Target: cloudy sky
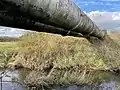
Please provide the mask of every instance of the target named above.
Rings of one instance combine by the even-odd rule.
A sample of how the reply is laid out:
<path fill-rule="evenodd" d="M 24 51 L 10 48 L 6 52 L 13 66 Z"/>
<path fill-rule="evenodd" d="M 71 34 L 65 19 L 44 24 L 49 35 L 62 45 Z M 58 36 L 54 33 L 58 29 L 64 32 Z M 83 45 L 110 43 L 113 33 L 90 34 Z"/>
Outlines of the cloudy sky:
<path fill-rule="evenodd" d="M 90 17 L 100 28 L 111 30 L 111 29 L 114 30 L 120 30 L 120 0 L 72 0 Z M 22 35 L 22 32 L 21 31 L 16 29 L 12 29 L 0 27 L 0 36 L 18 36 Z"/>
<path fill-rule="evenodd" d="M 101 28 L 107 29 L 111 29 L 120 30 L 120 0 L 72 0 L 85 12 L 86 12 L 89 17 Z"/>

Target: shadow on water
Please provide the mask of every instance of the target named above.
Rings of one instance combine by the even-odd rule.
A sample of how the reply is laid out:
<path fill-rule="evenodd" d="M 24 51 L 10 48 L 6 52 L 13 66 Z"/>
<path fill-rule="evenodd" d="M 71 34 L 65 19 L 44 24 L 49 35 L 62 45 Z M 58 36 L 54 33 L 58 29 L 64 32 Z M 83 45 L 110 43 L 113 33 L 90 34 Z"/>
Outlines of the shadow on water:
<path fill-rule="evenodd" d="M 94 77 L 95 81 L 99 78 L 101 78 L 101 80 L 99 84 L 93 85 L 82 85 L 76 86 L 78 85 L 66 86 L 57 86 L 57 85 L 50 88 L 46 88 L 48 89 L 44 88 L 44 89 L 37 88 L 33 86 L 34 87 L 29 87 L 29 88 L 24 84 L 25 78 L 31 73 L 28 73 L 28 70 L 25 70 L 21 69 L 23 70 L 12 71 L 6 70 L 2 70 L 1 73 L 2 78 L 0 79 L 1 81 L 0 86 L 0 90 L 120 90 L 120 78 L 119 80 L 120 75 L 116 75 L 112 73 L 108 72 L 100 72 L 96 73 L 98 72 L 92 74 L 92 77 Z M 101 82 L 102 80 L 102 84 Z"/>

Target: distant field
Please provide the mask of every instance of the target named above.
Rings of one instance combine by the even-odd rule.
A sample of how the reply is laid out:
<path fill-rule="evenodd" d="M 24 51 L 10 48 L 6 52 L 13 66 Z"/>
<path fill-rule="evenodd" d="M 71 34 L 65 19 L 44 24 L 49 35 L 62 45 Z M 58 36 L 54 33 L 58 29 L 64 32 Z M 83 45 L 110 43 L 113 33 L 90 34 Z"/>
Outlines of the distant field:
<path fill-rule="evenodd" d="M 17 44 L 17 42 L 0 42 L 0 52 L 11 51 L 16 51 L 18 49 Z"/>

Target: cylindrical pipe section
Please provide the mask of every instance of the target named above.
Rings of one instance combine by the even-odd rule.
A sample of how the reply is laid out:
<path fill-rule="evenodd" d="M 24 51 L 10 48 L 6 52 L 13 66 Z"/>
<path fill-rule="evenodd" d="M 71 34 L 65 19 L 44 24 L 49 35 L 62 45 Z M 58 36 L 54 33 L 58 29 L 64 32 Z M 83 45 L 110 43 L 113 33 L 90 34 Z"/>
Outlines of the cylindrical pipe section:
<path fill-rule="evenodd" d="M 0 2 L 4 3 L 7 7 L 5 8 L 9 13 L 11 15 L 17 15 L 17 16 L 21 15 L 26 18 L 34 20 L 34 21 L 43 23 L 57 27 L 62 28 L 69 31 L 72 31 L 84 34 L 85 35 L 89 35 L 94 36 L 99 38 L 103 38 L 105 36 L 105 32 L 104 32 L 98 28 L 86 14 L 74 3 L 70 0 L 1 0 Z"/>
<path fill-rule="evenodd" d="M 70 35 L 68 36 L 83 37 L 83 35 L 79 33 L 73 32 L 69 32 L 66 30 L 56 27 L 52 26 L 37 22 L 32 21 L 27 19 L 23 17 L 13 17 L 8 15 L 7 13 L 3 12 L 4 13 L 0 12 L 0 25 L 3 26 L 17 28 L 29 30 L 37 31 L 42 32 L 46 32 L 55 34 L 59 34 L 65 36 Z"/>

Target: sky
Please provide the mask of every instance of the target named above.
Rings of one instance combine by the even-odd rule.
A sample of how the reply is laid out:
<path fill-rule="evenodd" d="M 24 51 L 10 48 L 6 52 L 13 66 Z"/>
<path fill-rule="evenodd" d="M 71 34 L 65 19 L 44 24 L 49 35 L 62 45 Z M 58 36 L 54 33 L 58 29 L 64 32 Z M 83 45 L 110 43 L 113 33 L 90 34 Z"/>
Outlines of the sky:
<path fill-rule="evenodd" d="M 114 30 L 120 30 L 120 0 L 73 0 L 73 2 L 75 2 L 80 8 L 81 9 L 92 19 L 94 23 L 98 25 L 101 29 Z M 0 27 L 0 36 L 12 36 L 16 37 L 17 36 L 21 36 L 23 32 L 24 31 L 22 31 L 18 29 L 15 29 L 11 28 L 13 29 L 8 28 Z"/>
<path fill-rule="evenodd" d="M 86 14 L 87 12 L 87 14 L 100 28 L 112 30 L 120 30 L 120 0 L 73 0 Z"/>

